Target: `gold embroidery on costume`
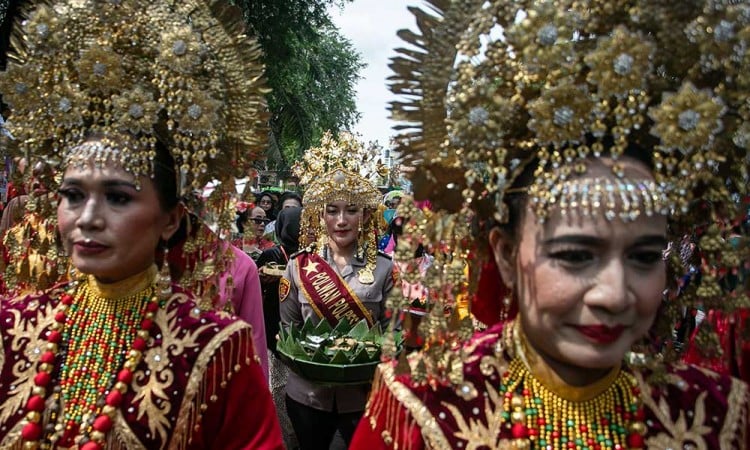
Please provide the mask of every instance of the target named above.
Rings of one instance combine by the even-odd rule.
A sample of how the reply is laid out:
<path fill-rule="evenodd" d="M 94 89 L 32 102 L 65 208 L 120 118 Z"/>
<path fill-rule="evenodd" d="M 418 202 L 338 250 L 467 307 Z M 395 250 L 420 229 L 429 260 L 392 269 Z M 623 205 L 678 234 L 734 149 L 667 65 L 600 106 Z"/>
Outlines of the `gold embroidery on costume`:
<path fill-rule="evenodd" d="M 4 423 L 14 414 L 25 407 L 34 385 L 33 377 L 36 373 L 36 364 L 46 341 L 40 337 L 41 331 L 49 327 L 54 321 L 54 315 L 49 313 L 54 309 L 48 306 L 38 307 L 36 316 L 24 321 L 19 310 L 9 310 L 14 317 L 13 322 L 16 326 L 10 327 L 5 327 L 5 333 L 12 338 L 10 346 L 10 350 L 18 354 L 21 348 L 25 348 L 24 355 L 25 359 L 20 359 L 14 363 L 12 368 L 13 380 L 9 385 L 8 398 L 0 407 L 0 424 Z"/>
<path fill-rule="evenodd" d="M 495 340 L 499 339 L 497 334 L 491 334 L 486 334 L 481 337 L 474 340 L 467 344 L 464 348 L 464 352 L 468 355 L 473 354 L 478 347 L 486 342 Z"/>
<path fill-rule="evenodd" d="M 635 377 L 641 389 L 641 399 L 645 408 L 651 410 L 654 416 L 668 431 L 646 439 L 646 447 L 650 449 L 665 450 L 676 448 L 683 448 L 690 443 L 696 450 L 708 450 L 707 445 L 703 436 L 711 434 L 711 427 L 706 424 L 705 400 L 708 392 L 701 392 L 695 402 L 691 426 L 687 425 L 686 411 L 680 411 L 676 420 L 672 420 L 671 409 L 665 396 L 659 396 L 658 404 L 651 394 L 651 389 L 639 372 L 633 372 Z M 679 387 L 686 384 L 682 377 L 669 378 L 670 383 Z"/>
<path fill-rule="evenodd" d="M 115 418 L 115 424 L 112 432 L 109 437 L 109 444 L 107 448 L 120 448 L 130 450 L 146 450 L 145 446 L 135 435 L 120 411 L 117 411 Z"/>
<path fill-rule="evenodd" d="M 193 434 L 199 430 L 203 412 L 208 402 L 216 402 L 218 389 L 225 389 L 234 372 L 241 370 L 241 365 L 248 366 L 253 363 L 253 350 L 247 347 L 252 345 L 252 329 L 242 321 L 237 321 L 218 332 L 204 348 L 198 356 L 194 365 L 188 381 L 182 403 L 178 412 L 178 420 L 169 446 L 169 450 L 180 450 L 185 448 L 191 443 Z M 207 370 L 210 364 L 217 365 L 211 372 L 212 380 L 207 380 Z M 231 337 L 237 333 L 236 343 Z M 238 348 L 234 349 L 235 343 Z"/>
<path fill-rule="evenodd" d="M 481 358 L 480 366 L 480 370 L 482 374 L 486 376 L 490 376 L 494 372 L 500 375 L 507 369 L 508 365 L 507 361 L 498 358 L 493 356 L 485 356 Z"/>
<path fill-rule="evenodd" d="M 747 408 L 750 397 L 747 384 L 736 379 L 732 378 L 730 387 L 730 391 L 727 397 L 728 403 L 728 407 L 726 415 L 724 419 L 724 426 L 720 432 L 719 439 L 721 448 L 731 448 L 737 438 L 742 445 L 747 439 L 746 434 L 749 428 L 748 417 L 750 413 Z"/>
<path fill-rule="evenodd" d="M 485 390 L 489 395 L 485 399 L 484 414 L 487 424 L 485 425 L 483 420 L 471 418 L 467 423 L 462 412 L 457 407 L 446 402 L 441 403 L 451 414 L 456 422 L 458 429 L 453 435 L 457 438 L 466 441 L 466 450 L 476 450 L 480 448 L 487 448 L 490 450 L 502 450 L 512 448 L 510 440 L 499 440 L 500 433 L 502 428 L 505 424 L 503 417 L 504 410 L 503 405 L 503 400 L 496 387 L 489 382 L 485 382 Z"/>
<path fill-rule="evenodd" d="M 21 437 L 22 421 L 18 421 L 14 426 L 14 427 L 9 430 L 4 439 L 0 444 L 0 450 L 19 450 L 23 448 L 23 443 Z"/>
<path fill-rule="evenodd" d="M 133 385 L 135 396 L 133 402 L 138 404 L 137 419 L 147 416 L 149 429 L 154 436 L 158 436 L 164 446 L 168 437 L 170 425 L 169 415 L 172 411 L 172 405 L 168 391 L 175 380 L 174 372 L 165 366 L 169 361 L 170 356 L 179 356 L 189 349 L 199 347 L 198 337 L 213 325 L 205 325 L 197 328 L 191 332 L 182 327 L 178 323 L 177 312 L 180 304 L 189 300 L 185 294 L 180 293 L 172 296 L 165 307 L 157 311 L 154 321 L 161 331 L 162 339 L 160 347 L 151 347 L 144 355 L 144 360 L 148 366 L 148 375 L 140 370 L 135 375 Z"/>
<path fill-rule="evenodd" d="M 428 448 L 439 450 L 450 450 L 451 447 L 442 430 L 434 417 L 429 410 L 410 389 L 395 379 L 393 369 L 387 362 L 379 366 L 382 371 L 382 377 L 387 388 L 399 403 L 405 406 L 421 430 L 422 436 Z"/>

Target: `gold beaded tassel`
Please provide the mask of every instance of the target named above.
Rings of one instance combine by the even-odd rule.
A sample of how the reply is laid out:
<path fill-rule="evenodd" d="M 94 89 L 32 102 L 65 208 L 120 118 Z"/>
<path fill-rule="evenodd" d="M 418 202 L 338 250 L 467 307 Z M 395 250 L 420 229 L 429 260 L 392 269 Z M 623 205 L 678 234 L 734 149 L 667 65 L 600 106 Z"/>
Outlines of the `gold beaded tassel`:
<path fill-rule="evenodd" d="M 365 225 L 364 237 L 362 237 L 363 245 L 363 256 L 366 260 L 366 264 L 364 268 L 360 269 L 358 276 L 359 281 L 364 284 L 371 284 L 375 281 L 374 272 L 377 261 L 377 243 L 375 233 L 374 218 L 371 218 L 369 222 Z"/>

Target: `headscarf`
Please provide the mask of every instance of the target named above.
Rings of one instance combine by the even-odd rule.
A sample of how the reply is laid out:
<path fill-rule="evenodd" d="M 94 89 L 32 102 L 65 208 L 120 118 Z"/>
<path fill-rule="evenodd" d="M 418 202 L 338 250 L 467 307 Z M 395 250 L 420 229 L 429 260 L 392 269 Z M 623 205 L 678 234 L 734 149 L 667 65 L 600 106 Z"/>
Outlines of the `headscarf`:
<path fill-rule="evenodd" d="M 299 247 L 300 223 L 302 208 L 294 207 L 281 210 L 276 220 L 275 227 L 275 231 L 276 235 L 287 254 L 291 254 L 297 251 Z"/>

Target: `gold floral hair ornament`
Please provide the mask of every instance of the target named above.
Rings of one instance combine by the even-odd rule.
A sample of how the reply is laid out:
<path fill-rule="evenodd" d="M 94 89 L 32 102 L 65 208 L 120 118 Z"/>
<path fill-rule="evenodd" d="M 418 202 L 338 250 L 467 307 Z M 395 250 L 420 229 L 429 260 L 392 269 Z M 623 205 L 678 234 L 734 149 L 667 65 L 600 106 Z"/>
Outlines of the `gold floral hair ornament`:
<path fill-rule="evenodd" d="M 377 188 L 377 183 L 388 173 L 388 169 L 383 163 L 375 146 L 366 146 L 351 132 L 340 132 L 336 138 L 329 130 L 322 137 L 320 146 L 310 148 L 304 153 L 303 158 L 292 167 L 293 173 L 300 179 L 299 184 L 305 188 L 305 205 L 315 204 L 322 205 L 337 200 L 345 200 L 364 207 L 376 207 L 380 201 L 381 195 Z"/>
<path fill-rule="evenodd" d="M 305 208 L 303 209 L 301 221 L 303 230 L 311 230 L 315 237 L 319 251 L 325 252 L 327 238 L 322 217 L 326 205 L 338 201 L 344 201 L 362 208 L 363 214 L 369 214 L 369 220 L 362 224 L 358 241 L 358 257 L 366 260 L 366 268 L 360 271 L 360 281 L 364 283 L 372 283 L 377 254 L 377 240 L 379 233 L 386 227 L 382 212 L 384 208 L 381 203 L 382 195 L 376 185 L 377 180 L 387 174 L 387 169 L 382 163 L 375 147 L 367 147 L 351 133 L 342 131 L 336 139 L 329 130 L 322 138 L 320 146 L 308 149 L 301 160 L 293 166 L 293 172 L 300 180 L 300 184 L 304 189 Z"/>
<path fill-rule="evenodd" d="M 413 9 L 419 30 L 398 33 L 407 44 L 392 61 L 391 90 L 401 98 L 391 104 L 392 118 L 399 122 L 396 144 L 406 166 L 420 167 L 410 175 L 417 200 L 429 198 L 435 207 L 460 216 L 472 213 L 481 224 L 508 220 L 508 196 L 517 193 L 521 174 L 532 179 L 523 191 L 540 221 L 552 205 L 562 205 L 564 210 L 592 212 L 596 205 L 610 221 L 648 213 L 668 214 L 670 239 L 678 243 L 683 236 L 698 234 L 701 278 L 687 285 L 676 301 L 666 302 L 662 325 L 669 330 L 683 305 L 730 310 L 748 303 L 749 280 L 742 279 L 734 289 L 721 288 L 723 278 L 750 256 L 748 238 L 739 225 L 747 213 L 750 158 L 750 58 L 747 51 L 750 34 L 750 6 L 744 2 L 709 0 L 680 5 L 644 0 L 489 0 L 429 0 L 425 9 Z M 653 163 L 653 182 L 626 179 L 618 159 L 631 152 L 647 153 Z M 587 159 L 606 155 L 611 161 L 616 181 L 578 177 L 587 172 Z M 668 260 L 674 275 L 689 272 L 673 251 Z M 743 244 L 734 248 L 726 239 L 730 232 L 738 233 Z M 464 249 L 466 235 L 443 244 Z M 482 260 L 473 257 L 471 264 L 478 267 Z"/>
<path fill-rule="evenodd" d="M 7 70 L 0 74 L 0 92 L 12 111 L 6 126 L 16 139 L 18 152 L 32 160 L 45 160 L 62 169 L 62 164 L 79 164 L 90 160 L 98 164 L 114 162 L 136 177 L 153 177 L 157 145 L 165 146 L 173 157 L 179 195 L 190 199 L 210 181 L 218 186 L 199 209 L 218 220 L 219 231 L 230 229 L 233 218 L 234 177 L 243 177 L 263 151 L 266 135 L 263 72 L 260 49 L 256 42 L 245 34 L 241 15 L 224 1 L 214 0 L 157 1 L 145 0 L 122 1 L 56 0 L 37 2 L 15 29 Z M 185 251 L 190 253 L 197 244 L 192 242 Z"/>
<path fill-rule="evenodd" d="M 211 180 L 228 181 L 232 175 L 243 176 L 253 161 L 259 158 L 265 140 L 262 71 L 259 46 L 243 33 L 243 24 L 231 8 L 218 1 L 151 1 L 71 1 L 43 2 L 30 12 L 17 31 L 14 50 L 6 72 L 0 75 L 0 91 L 13 112 L 6 126 L 19 141 L 20 151 L 58 161 L 92 134 L 109 137 L 120 145 L 118 160 L 135 176 L 152 176 L 156 141 L 167 146 L 175 160 L 182 193 L 200 189 Z M 122 134 L 136 137 L 126 142 L 117 141 Z"/>

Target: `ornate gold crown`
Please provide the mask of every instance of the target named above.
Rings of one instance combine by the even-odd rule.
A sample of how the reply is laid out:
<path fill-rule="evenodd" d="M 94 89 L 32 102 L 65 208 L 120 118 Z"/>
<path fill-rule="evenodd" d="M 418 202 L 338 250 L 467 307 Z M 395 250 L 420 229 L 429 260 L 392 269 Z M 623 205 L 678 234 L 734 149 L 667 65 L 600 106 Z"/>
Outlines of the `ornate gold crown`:
<path fill-rule="evenodd" d="M 367 284 L 374 282 L 373 276 L 376 264 L 378 235 L 385 227 L 381 202 L 382 195 L 375 184 L 387 171 L 374 147 L 366 147 L 350 132 L 340 132 L 337 140 L 329 131 L 324 134 L 320 146 L 308 149 L 300 162 L 296 163 L 293 170 L 304 189 L 304 207 L 301 219 L 301 230 L 309 230 L 314 236 L 315 246 L 320 253 L 326 250 L 327 237 L 322 217 L 325 205 L 337 201 L 344 201 L 369 211 L 369 220 L 360 224 L 356 257 L 366 260 L 366 267 L 360 271 L 360 282 Z M 302 241 L 307 237 L 301 236 Z"/>
<path fill-rule="evenodd" d="M 415 11 L 419 32 L 400 31 L 400 35 L 409 45 L 393 59 L 392 91 L 403 99 L 392 104 L 392 118 L 401 122 L 396 142 L 406 165 L 420 168 L 412 174 L 416 199 L 429 198 L 435 207 L 454 213 L 476 215 L 485 222 L 507 220 L 507 198 L 522 171 L 533 175 L 526 192 L 537 217 L 543 220 L 550 205 L 627 220 L 642 214 L 668 214 L 670 238 L 677 244 L 683 236 L 698 234 L 702 279 L 688 285 L 677 300 L 665 303 L 669 313 L 677 313 L 684 304 L 728 310 L 748 303 L 748 280 L 742 280 L 734 290 L 721 289 L 720 280 L 750 258 L 748 238 L 738 226 L 747 214 L 750 150 L 750 6 L 743 2 L 714 0 L 674 3 L 643 0 L 560 0 L 550 1 L 470 0 L 428 1 L 429 9 Z M 634 148 L 651 153 L 655 182 L 647 184 L 625 179 L 618 163 L 612 166 L 620 181 L 573 178 L 587 170 L 585 159 L 605 155 L 615 160 Z M 466 255 L 466 233 L 438 242 L 423 235 L 424 245 L 445 250 L 446 244 Z M 688 272 L 674 251 L 669 261 L 675 275 Z M 726 238 L 731 231 L 740 235 L 741 244 L 733 247 Z M 433 285 L 432 292 L 448 301 L 450 291 Z M 674 315 L 663 315 L 668 337 Z M 474 269 L 481 265 L 480 258 L 468 258 Z M 435 214 L 440 221 L 451 222 L 442 214 Z"/>
<path fill-rule="evenodd" d="M 244 176 L 251 163 L 258 158 L 265 142 L 265 129 L 262 74 L 259 45 L 243 34 L 243 23 L 234 10 L 221 1 L 69 1 L 44 2 L 37 5 L 15 31 L 14 48 L 6 71 L 0 75 L 0 92 L 12 111 L 6 127 L 19 142 L 20 151 L 38 158 L 59 163 L 90 134 L 102 134 L 114 143 L 106 154 L 135 175 L 152 176 L 156 141 L 160 141 L 170 149 L 183 193 L 201 188 L 210 180 L 230 181 L 232 176 Z"/>
<path fill-rule="evenodd" d="M 260 51 L 256 42 L 244 34 L 242 15 L 222 0 L 153 1 L 149 0 L 109 1 L 79 0 L 38 1 L 14 32 L 13 48 L 6 72 L 0 74 L 0 92 L 12 111 L 6 126 L 16 139 L 19 152 L 34 161 L 43 160 L 59 168 L 64 164 L 78 164 L 91 160 L 98 164 L 113 161 L 135 176 L 153 177 L 157 142 L 168 148 L 174 160 L 179 192 L 188 199 L 212 180 L 218 186 L 199 209 L 217 219 L 220 230 L 229 230 L 234 217 L 232 199 L 235 194 L 234 176 L 244 177 L 254 161 L 260 157 L 266 138 L 263 74 Z M 194 253 L 208 242 L 201 238 L 184 246 L 186 253 Z M 92 135 L 100 140 L 85 142 Z"/>
<path fill-rule="evenodd" d="M 344 200 L 362 207 L 377 208 L 380 202 L 381 196 L 376 184 L 380 178 L 387 174 L 387 169 L 382 163 L 374 147 L 366 147 L 354 134 L 341 131 L 336 139 L 329 130 L 322 138 L 320 146 L 308 149 L 303 156 L 302 160 L 295 163 L 292 169 L 294 173 L 300 180 L 300 185 L 305 188 L 305 206 L 322 206 L 335 200 Z"/>

